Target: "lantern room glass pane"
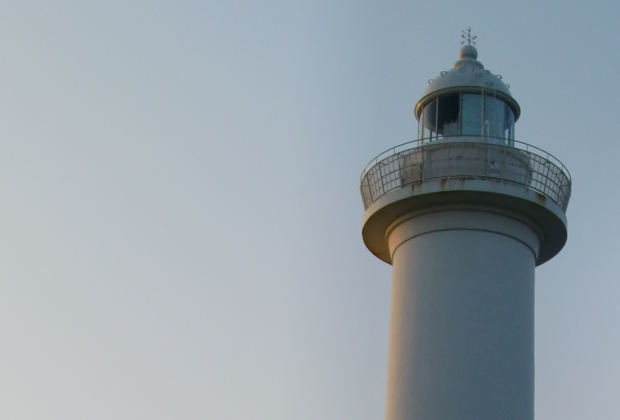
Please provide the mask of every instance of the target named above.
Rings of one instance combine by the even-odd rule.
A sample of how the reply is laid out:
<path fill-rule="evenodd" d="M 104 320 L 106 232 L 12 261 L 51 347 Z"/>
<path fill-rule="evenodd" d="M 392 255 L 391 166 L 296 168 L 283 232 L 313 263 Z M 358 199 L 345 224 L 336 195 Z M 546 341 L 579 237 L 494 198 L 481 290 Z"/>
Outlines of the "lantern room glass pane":
<path fill-rule="evenodd" d="M 422 111 L 419 117 L 418 128 L 418 139 L 420 139 L 424 138 L 423 135 L 423 127 L 424 115 L 424 111 L 422 108 Z"/>
<path fill-rule="evenodd" d="M 483 108 L 483 103 L 482 96 L 478 94 L 463 93 L 462 98 L 461 114 L 462 120 L 462 135 L 482 135 Z"/>
<path fill-rule="evenodd" d="M 514 139 L 514 128 L 515 120 L 513 111 L 504 101 L 493 96 L 473 93 L 463 93 L 444 96 L 429 102 L 423 109 L 420 115 L 418 137 L 426 142 L 432 141 L 446 137 L 469 136 L 480 136 L 489 137 L 503 143 L 511 144 L 506 139 Z"/>
<path fill-rule="evenodd" d="M 505 105 L 505 114 L 504 135 L 505 139 L 514 140 L 514 129 L 515 121 L 514 114 L 511 108 L 507 105 Z M 512 145 L 515 143 L 509 140 L 508 144 Z"/>
<path fill-rule="evenodd" d="M 502 100 L 489 96 L 485 96 L 485 118 L 483 134 L 490 137 L 497 138 L 504 138 L 505 113 L 505 104 Z"/>
<path fill-rule="evenodd" d="M 459 93 L 454 95 L 445 96 L 438 99 L 438 115 L 437 122 L 438 133 L 444 137 L 457 136 L 459 135 L 459 121 L 460 101 L 460 97 Z"/>
<path fill-rule="evenodd" d="M 436 139 L 437 135 L 437 100 L 434 100 L 428 104 L 424 107 L 422 120 L 423 126 L 423 138 L 427 139 L 432 140 Z"/>

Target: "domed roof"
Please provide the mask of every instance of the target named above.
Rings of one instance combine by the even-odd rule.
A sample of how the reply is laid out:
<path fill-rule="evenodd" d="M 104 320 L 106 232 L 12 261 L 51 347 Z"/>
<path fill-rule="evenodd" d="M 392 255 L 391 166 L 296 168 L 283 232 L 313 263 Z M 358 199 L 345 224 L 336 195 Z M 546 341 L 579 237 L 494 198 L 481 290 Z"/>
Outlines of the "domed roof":
<path fill-rule="evenodd" d="M 417 102 L 415 113 L 418 118 L 424 105 L 437 97 L 445 94 L 461 92 L 473 92 L 480 93 L 482 89 L 486 92 L 495 94 L 509 104 L 515 114 L 515 119 L 517 119 L 520 113 L 520 108 L 517 102 L 513 99 L 508 86 L 501 80 L 501 76 L 495 75 L 488 70 L 484 69 L 484 65 L 477 60 L 478 53 L 476 48 L 470 44 L 466 44 L 461 49 L 459 53 L 459 58 L 448 71 L 442 71 L 438 77 L 429 81 L 429 85 L 418 103 Z"/>

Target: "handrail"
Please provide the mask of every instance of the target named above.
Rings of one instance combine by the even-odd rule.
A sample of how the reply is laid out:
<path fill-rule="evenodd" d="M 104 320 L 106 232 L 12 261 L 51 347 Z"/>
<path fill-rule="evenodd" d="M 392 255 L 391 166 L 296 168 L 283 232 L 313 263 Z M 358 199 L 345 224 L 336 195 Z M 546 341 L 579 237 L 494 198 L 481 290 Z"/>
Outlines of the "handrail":
<path fill-rule="evenodd" d="M 512 139 L 489 136 L 456 136 L 437 140 L 436 138 L 422 138 L 400 144 L 386 150 L 373 158 L 364 168 L 360 178 L 360 183 L 370 168 L 374 166 L 378 162 L 386 157 L 392 156 L 402 152 L 422 146 L 448 142 L 448 141 L 457 142 L 470 142 L 463 140 L 459 141 L 458 138 L 469 139 L 480 139 L 482 144 L 490 139 L 492 141 L 497 140 L 504 141 L 504 144 L 521 150 L 529 151 L 532 149 L 543 153 L 545 157 L 557 166 L 561 168 L 563 172 L 567 175 L 570 182 L 572 183 L 572 179 L 570 173 L 561 161 L 551 154 L 535 146 Z M 399 148 L 412 145 L 401 150 Z"/>
<path fill-rule="evenodd" d="M 535 146 L 510 139 L 500 139 L 493 137 L 468 137 L 454 137 L 440 141 L 431 141 L 421 139 L 397 145 L 376 156 L 364 169 L 360 181 L 360 188 L 365 208 L 388 192 L 405 185 L 434 179 L 459 178 L 487 179 L 526 186 L 542 194 L 555 202 L 565 211 L 570 197 L 572 181 L 568 169 L 554 156 Z"/>

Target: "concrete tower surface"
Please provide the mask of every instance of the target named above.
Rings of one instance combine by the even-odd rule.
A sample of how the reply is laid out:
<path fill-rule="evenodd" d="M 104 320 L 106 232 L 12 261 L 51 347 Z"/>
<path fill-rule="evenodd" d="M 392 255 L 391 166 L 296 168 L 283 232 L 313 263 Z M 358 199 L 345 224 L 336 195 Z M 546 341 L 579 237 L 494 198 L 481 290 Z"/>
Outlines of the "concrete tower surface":
<path fill-rule="evenodd" d="M 533 420 L 534 414 L 534 268 L 554 257 L 563 247 L 567 239 L 566 211 L 571 191 L 569 171 L 553 156 L 533 146 L 514 140 L 514 126 L 521 109 L 500 77 L 491 73 L 478 61 L 476 48 L 468 43 L 461 48 L 459 61 L 432 81 L 415 107 L 415 115 L 419 122 L 418 140 L 396 146 L 373 159 L 362 172 L 361 192 L 365 208 L 362 235 L 367 248 L 377 257 L 393 266 L 393 273 L 386 420 Z"/>

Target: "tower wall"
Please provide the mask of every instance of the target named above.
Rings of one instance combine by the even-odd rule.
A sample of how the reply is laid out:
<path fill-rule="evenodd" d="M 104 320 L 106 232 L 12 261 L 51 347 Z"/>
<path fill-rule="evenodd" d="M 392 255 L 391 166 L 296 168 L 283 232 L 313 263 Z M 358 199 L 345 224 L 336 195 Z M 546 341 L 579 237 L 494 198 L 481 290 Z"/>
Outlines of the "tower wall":
<path fill-rule="evenodd" d="M 520 216 L 492 208 L 459 206 L 427 209 L 423 212 L 412 212 L 396 220 L 386 232 L 393 264 L 393 275 L 386 420 L 533 420 L 534 409 L 534 269 L 540 245 L 538 229 Z"/>

